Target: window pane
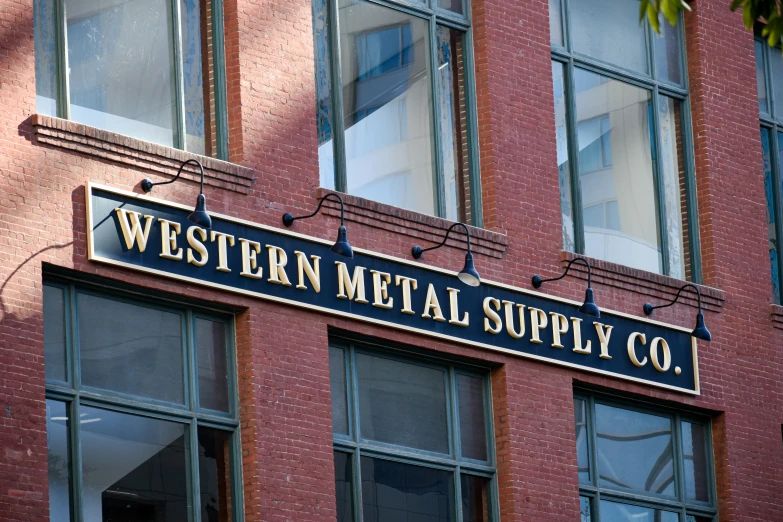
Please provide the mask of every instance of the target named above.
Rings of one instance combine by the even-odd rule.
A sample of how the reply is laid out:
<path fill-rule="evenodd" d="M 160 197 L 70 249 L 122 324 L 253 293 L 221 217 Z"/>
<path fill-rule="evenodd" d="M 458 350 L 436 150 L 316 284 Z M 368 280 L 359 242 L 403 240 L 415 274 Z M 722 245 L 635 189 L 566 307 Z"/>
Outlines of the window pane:
<path fill-rule="evenodd" d="M 565 91 L 565 80 L 564 65 L 553 60 L 552 65 L 554 92 L 554 101 L 556 132 L 557 160 L 562 218 L 563 240 L 563 250 L 575 252 L 573 214 L 572 207 L 570 170 L 568 157 L 567 121 Z"/>
<path fill-rule="evenodd" d="M 80 421 L 81 434 L 84 519 L 88 521 L 113 520 L 155 520 L 159 522 L 180 522 L 188 519 L 186 459 L 184 440 L 185 426 L 181 424 L 82 406 Z"/>
<path fill-rule="evenodd" d="M 620 503 L 600 500 L 600 518 L 602 522 L 679 522 L 679 515 L 675 512 L 667 511 Z"/>
<path fill-rule="evenodd" d="M 689 230 L 687 218 L 687 208 L 681 120 L 681 102 L 664 96 L 659 96 L 659 139 L 661 163 L 660 170 L 664 184 L 668 246 L 669 275 L 674 278 L 691 280 L 690 253 L 687 248 Z"/>
<path fill-rule="evenodd" d="M 216 410 L 225 412 L 229 412 L 229 392 L 227 354 L 227 335 L 225 323 L 195 318 L 195 335 L 198 365 L 199 403 L 200 408 Z"/>
<path fill-rule="evenodd" d="M 435 200 L 432 111 L 430 76 L 429 24 L 426 20 L 364 1 L 340 7 L 341 52 L 347 181 L 347 191 L 355 195 L 428 214 L 435 214 Z"/>
<path fill-rule="evenodd" d="M 770 63 L 771 83 L 774 99 L 774 115 L 776 119 L 783 118 L 783 56 L 779 49 L 771 49 L 767 54 Z"/>
<path fill-rule="evenodd" d="M 776 212 L 774 198 L 775 185 L 773 185 L 770 134 L 769 129 L 761 128 L 761 141 L 763 153 L 763 167 L 764 171 L 766 203 L 769 246 L 769 252 L 771 272 L 771 278 L 773 289 L 773 300 L 775 304 L 780 304 L 780 296 L 779 265 L 776 224 Z"/>
<path fill-rule="evenodd" d="M 129 394 L 184 404 L 182 322 L 181 315 L 85 294 L 78 294 L 78 305 L 81 371 L 83 384 Z"/>
<path fill-rule="evenodd" d="M 713 517 L 705 517 L 693 515 L 687 515 L 686 518 L 686 522 L 711 522 L 713 521 Z"/>
<path fill-rule="evenodd" d="M 43 290 L 44 301 L 43 306 L 45 361 L 45 369 L 46 379 L 67 381 L 65 310 L 65 292 L 60 288 L 44 285 Z"/>
<path fill-rule="evenodd" d="M 562 15 L 561 0 L 549 0 L 549 16 L 550 38 L 551 45 L 557 45 L 561 46 L 565 44 L 563 42 L 562 19 Z"/>
<path fill-rule="evenodd" d="M 333 433 L 348 434 L 347 393 L 345 359 L 344 350 L 339 348 L 330 347 L 329 351 L 330 363 L 331 398 L 332 410 L 332 417 Z"/>
<path fill-rule="evenodd" d="M 464 32 L 442 26 L 437 26 L 438 66 L 438 90 L 437 97 L 440 112 L 441 152 L 443 166 L 446 218 L 451 220 L 469 223 L 471 220 L 469 167 L 467 133 L 467 112 L 465 92 L 464 47 Z"/>
<path fill-rule="evenodd" d="M 783 133 L 778 132 L 777 137 L 778 145 L 779 161 L 783 162 L 783 141 Z M 780 247 L 775 240 L 775 257 L 774 262 L 776 267 L 779 262 L 779 257 Z M 777 276 L 773 279 L 776 292 L 776 296 L 779 292 L 780 282 Z M 777 194 L 780 198 L 781 193 L 779 192 L 781 187 L 776 187 L 776 190 L 778 190 Z M 781 164 L 777 165 L 778 173 L 781 173 Z M 775 217 L 772 219 L 776 219 L 776 215 Z"/>
<path fill-rule="evenodd" d="M 441 370 L 358 353 L 356 359 L 358 373 L 360 425 L 362 438 L 442 453 L 449 453 L 446 392 L 446 373 Z"/>
<path fill-rule="evenodd" d="M 52 400 L 46 400 L 47 417 L 48 469 L 49 497 L 50 522 L 70 522 L 70 496 L 69 487 L 70 473 L 68 448 L 69 444 L 67 404 Z"/>
<path fill-rule="evenodd" d="M 320 186 L 333 190 L 335 186 L 334 155 L 332 136 L 333 123 L 332 114 L 330 49 L 329 44 L 329 23 L 328 0 L 313 0 L 313 26 L 315 47 L 316 99 L 316 117 L 319 147 L 318 148 L 320 179 Z"/>
<path fill-rule="evenodd" d="M 652 109 L 650 91 L 579 69 L 575 69 L 575 95 L 578 127 L 579 167 L 583 211 L 599 203 L 617 203 L 620 230 L 585 225 L 585 255 L 657 273 L 661 272 L 661 256 L 651 149 L 651 132 L 650 121 Z"/>
<path fill-rule="evenodd" d="M 169 4 L 166 0 L 139 0 L 121 3 L 111 0 L 64 0 L 67 14 L 67 37 L 71 115 L 73 120 L 84 124 L 167 146 L 174 146 L 175 124 L 175 101 L 172 21 Z"/>
<path fill-rule="evenodd" d="M 682 422 L 683 459 L 685 473 L 684 477 L 687 499 L 705 502 L 709 502 L 709 491 L 707 466 L 708 464 L 706 430 L 704 425 L 687 422 Z"/>
<path fill-rule="evenodd" d="M 464 14 L 464 8 L 463 10 L 462 0 L 438 0 L 438 6 L 442 8 L 447 9 L 456 13 L 460 14 Z"/>
<path fill-rule="evenodd" d="M 463 522 L 490 522 L 490 512 L 489 479 L 471 475 L 461 474 L 462 513 Z"/>
<path fill-rule="evenodd" d="M 215 92 L 214 75 L 210 74 L 213 65 L 211 15 L 211 0 L 179 0 L 182 19 L 182 58 L 184 93 L 186 142 L 185 149 L 199 155 L 216 156 L 214 98 Z M 206 41 L 202 41 L 202 29 L 204 29 L 207 37 Z"/>
<path fill-rule="evenodd" d="M 459 417 L 461 444 L 461 453 L 463 457 L 472 459 L 485 461 L 488 459 L 486 434 L 487 432 L 485 406 L 484 401 L 483 379 L 460 374 L 456 376 L 458 391 Z"/>
<path fill-rule="evenodd" d="M 683 84 L 680 65 L 680 26 L 672 27 L 668 22 L 664 21 L 660 26 L 660 34 L 651 31 L 654 41 L 656 56 L 656 73 L 659 80 L 665 81 L 677 84 Z"/>
<path fill-rule="evenodd" d="M 586 497 L 580 497 L 580 518 L 581 522 L 591 522 L 591 503 L 590 498 Z"/>
<path fill-rule="evenodd" d="M 600 486 L 673 496 L 675 494 L 672 455 L 672 428 L 670 419 L 600 404 L 595 404 L 597 440 L 597 460 Z M 602 520 L 604 520 L 602 503 Z"/>
<path fill-rule="evenodd" d="M 231 478 L 230 457 L 231 453 L 230 440 L 231 434 L 227 432 L 198 426 L 200 496 L 201 502 L 201 522 L 228 522 L 232 520 L 230 492 Z"/>
<path fill-rule="evenodd" d="M 343 452 L 335 451 L 334 457 L 336 495 L 337 522 L 353 522 L 353 485 L 351 463 L 351 455 Z"/>
<path fill-rule="evenodd" d="M 757 87 L 759 103 L 759 109 L 762 114 L 769 114 L 766 80 L 766 76 L 764 64 L 764 43 L 760 41 L 756 40 L 755 45 L 756 72 L 757 80 Z"/>
<path fill-rule="evenodd" d="M 571 0 L 569 4 L 572 47 L 577 52 L 631 70 L 644 73 L 648 73 L 647 51 L 644 28 L 639 22 L 639 5 L 637 1 L 621 0 Z"/>
<path fill-rule="evenodd" d="M 52 116 L 57 116 L 57 61 L 55 0 L 34 0 L 33 6 L 34 12 L 34 37 L 36 97 L 36 113 Z"/>
<path fill-rule="evenodd" d="M 580 483 L 591 483 L 588 450 L 588 431 L 586 407 L 586 401 L 579 399 L 574 399 L 575 415 L 576 439 L 577 450 L 579 479 Z"/>
<path fill-rule="evenodd" d="M 451 472 L 378 459 L 362 456 L 361 461 L 362 495 L 363 522 L 388 522 L 409 521 L 448 522 L 456 520 L 453 507 L 453 480 Z"/>

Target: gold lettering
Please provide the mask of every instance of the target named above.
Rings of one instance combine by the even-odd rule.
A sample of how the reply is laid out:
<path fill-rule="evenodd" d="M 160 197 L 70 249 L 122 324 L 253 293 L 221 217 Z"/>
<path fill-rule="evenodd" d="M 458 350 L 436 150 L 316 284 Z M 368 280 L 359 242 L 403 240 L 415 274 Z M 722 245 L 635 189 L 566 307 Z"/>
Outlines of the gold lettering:
<path fill-rule="evenodd" d="M 417 290 L 417 280 L 412 278 L 396 275 L 395 278 L 396 287 L 402 285 L 402 290 L 403 304 L 402 313 L 413 315 L 415 313 L 412 308 L 411 297 L 411 290 Z"/>
<path fill-rule="evenodd" d="M 119 208 L 114 208 L 117 213 L 127 249 L 132 250 L 136 242 L 138 242 L 139 253 L 145 251 L 151 227 L 153 216 L 144 216 L 145 222 L 143 230 L 140 221 L 142 214 L 134 211 L 130 211 Z"/>
<path fill-rule="evenodd" d="M 426 298 L 424 311 L 421 317 L 435 320 L 436 321 L 445 322 L 446 320 L 442 313 L 442 312 L 433 284 L 429 284 Z M 434 311 L 434 317 L 430 315 L 430 311 Z"/>
<path fill-rule="evenodd" d="M 538 344 L 542 344 L 540 337 L 540 329 L 546 328 L 548 324 L 548 319 L 546 313 L 542 310 L 533 307 L 529 308 L 531 320 L 531 338 L 530 342 Z"/>
<path fill-rule="evenodd" d="M 603 323 L 593 322 L 598 335 L 601 347 L 600 348 L 600 353 L 599 357 L 605 359 L 612 359 L 608 352 L 609 344 L 610 339 L 613 326 L 608 326 L 601 324 Z"/>
<path fill-rule="evenodd" d="M 668 343 L 661 337 L 655 337 L 651 343 L 650 348 L 650 358 L 654 368 L 660 372 L 667 372 L 671 365 L 671 352 Z M 663 351 L 663 364 L 660 363 L 658 349 L 659 345 Z"/>
<path fill-rule="evenodd" d="M 375 307 L 386 309 L 391 309 L 393 306 L 393 298 L 388 297 L 388 285 L 391 284 L 391 274 L 374 270 L 371 270 L 373 280 L 374 300 L 372 304 Z"/>
<path fill-rule="evenodd" d="M 269 275 L 268 282 L 285 286 L 291 286 L 291 285 L 284 268 L 287 264 L 287 256 L 285 252 L 282 248 L 267 244 L 269 264 Z"/>
<path fill-rule="evenodd" d="M 242 270 L 239 275 L 254 279 L 262 279 L 263 267 L 258 267 L 257 256 L 261 251 L 261 247 L 260 243 L 242 238 L 239 238 L 242 252 Z"/>
<path fill-rule="evenodd" d="M 217 237 L 219 261 L 217 269 L 218 271 L 227 272 L 231 272 L 227 265 L 227 243 L 233 247 L 235 243 L 234 236 L 227 234 L 214 231 L 211 231 L 211 241 L 215 242 Z"/>
<path fill-rule="evenodd" d="M 450 300 L 450 317 L 449 324 L 459 325 L 465 327 L 469 326 L 469 313 L 465 312 L 461 320 L 459 318 L 459 310 L 458 295 L 460 291 L 457 289 L 451 288 L 447 288 Z"/>
<path fill-rule="evenodd" d="M 581 327 L 582 319 L 578 318 L 571 318 L 572 326 L 574 337 L 574 345 L 573 352 L 587 355 L 591 353 L 591 340 L 587 340 L 586 346 L 582 348 Z"/>
<path fill-rule="evenodd" d="M 192 248 L 187 248 L 187 262 L 196 266 L 201 267 L 207 263 L 208 259 L 208 252 L 205 245 L 200 241 L 207 241 L 207 235 L 206 230 L 196 226 L 192 226 L 188 228 L 186 236 L 188 243 Z M 193 254 L 194 249 L 200 256 L 200 260 L 196 260 Z M 196 239 L 194 234 L 197 232 L 201 237 L 201 240 Z"/>
<path fill-rule="evenodd" d="M 554 312 L 550 312 L 550 316 L 552 317 L 552 326 L 553 340 L 552 347 L 557 348 L 565 348 L 561 343 L 561 336 L 567 333 L 569 329 L 568 319 L 564 315 Z"/>
<path fill-rule="evenodd" d="M 179 223 L 174 222 L 159 218 L 159 221 L 161 225 L 161 231 L 162 247 L 160 257 L 173 260 L 182 260 L 183 258 L 182 248 L 177 248 L 177 235 L 182 231 Z M 173 249 L 175 253 L 171 253 Z"/>
<path fill-rule="evenodd" d="M 484 331 L 494 334 L 498 334 L 502 328 L 502 322 L 498 312 L 500 309 L 500 302 L 498 299 L 491 297 L 486 297 L 483 302 L 483 309 L 486 316 L 484 319 Z M 490 320 L 495 324 L 494 328 L 490 326 Z M 494 310 L 491 309 L 490 305 L 496 309 Z"/>
<path fill-rule="evenodd" d="M 628 355 L 633 365 L 637 367 L 642 367 L 646 364 L 648 360 L 646 356 L 640 361 L 637 357 L 635 349 L 635 342 L 638 337 L 642 345 L 646 344 L 646 334 L 638 332 L 633 332 L 629 337 L 627 343 L 627 347 Z"/>
<path fill-rule="evenodd" d="M 316 293 L 320 293 L 320 274 L 319 265 L 320 257 L 315 255 L 310 256 L 313 262 L 312 267 L 303 252 L 297 251 L 294 252 L 297 258 L 298 278 L 298 283 L 295 288 L 302 290 L 306 290 L 307 288 L 304 283 L 304 275 L 306 274 L 312 286 Z"/>
<path fill-rule="evenodd" d="M 525 305 L 517 304 L 511 301 L 503 300 L 502 302 L 504 306 L 505 313 L 506 329 L 508 333 L 512 338 L 517 339 L 522 338 L 525 334 L 526 327 L 525 324 L 525 314 L 524 316 Z M 514 320 L 514 307 L 516 305 L 520 324 L 520 328 L 518 332 L 514 328 L 515 321 Z"/>
<path fill-rule="evenodd" d="M 364 304 L 368 303 L 365 296 L 364 273 L 366 267 L 356 266 L 354 269 L 353 277 L 349 276 L 347 265 L 339 261 L 334 262 L 338 268 L 338 278 L 339 292 L 337 296 L 339 298 L 353 300 L 358 303 Z"/>

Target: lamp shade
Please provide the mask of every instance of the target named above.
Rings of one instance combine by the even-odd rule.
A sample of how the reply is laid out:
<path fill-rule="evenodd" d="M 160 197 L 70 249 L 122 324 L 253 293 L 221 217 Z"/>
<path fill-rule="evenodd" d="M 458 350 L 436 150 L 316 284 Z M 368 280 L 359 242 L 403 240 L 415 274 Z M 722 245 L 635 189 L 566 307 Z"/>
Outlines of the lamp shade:
<path fill-rule="evenodd" d="M 600 318 L 600 311 L 594 300 L 593 292 L 592 288 L 587 288 L 585 296 L 585 300 L 583 304 L 579 309 L 579 311 L 587 315 L 594 316 L 592 317 Z"/>
<path fill-rule="evenodd" d="M 211 229 L 212 225 L 211 219 L 206 210 L 205 198 L 204 194 L 199 194 L 198 196 L 196 205 L 194 211 L 188 216 L 188 220 L 201 227 L 207 229 Z"/>
<path fill-rule="evenodd" d="M 347 231 L 345 226 L 341 225 L 338 230 L 338 235 L 337 240 L 333 246 L 332 245 L 331 251 L 339 255 L 350 258 L 353 258 L 353 252 L 352 248 L 348 242 L 347 237 Z"/>
<path fill-rule="evenodd" d="M 465 264 L 463 269 L 459 272 L 458 277 L 462 282 L 469 286 L 476 287 L 480 285 L 480 277 L 475 268 L 472 254 L 468 252 L 465 257 Z"/>
<path fill-rule="evenodd" d="M 711 334 L 705 325 L 703 313 L 699 312 L 697 316 L 696 326 L 692 333 L 692 336 L 698 339 L 703 340 L 709 342 L 711 341 Z"/>

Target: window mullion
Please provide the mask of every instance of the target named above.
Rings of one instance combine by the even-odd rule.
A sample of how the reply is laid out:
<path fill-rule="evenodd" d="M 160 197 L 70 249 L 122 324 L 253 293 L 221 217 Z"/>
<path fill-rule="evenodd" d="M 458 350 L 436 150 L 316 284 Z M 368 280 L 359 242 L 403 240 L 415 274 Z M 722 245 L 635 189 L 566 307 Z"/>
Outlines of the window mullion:
<path fill-rule="evenodd" d="M 182 56 L 182 14 L 180 10 L 180 4 L 179 0 L 170 0 L 170 7 L 172 15 L 173 49 L 173 57 L 175 89 L 175 127 L 174 146 L 185 151 L 185 115 L 184 76 Z"/>
<path fill-rule="evenodd" d="M 69 74 L 67 50 L 67 15 L 66 11 L 65 0 L 55 0 L 56 35 L 55 35 L 57 59 L 56 68 L 57 73 L 56 76 L 57 89 L 56 93 L 57 103 L 57 116 L 64 119 L 70 119 L 70 103 Z"/>
<path fill-rule="evenodd" d="M 238 426 L 233 432 L 230 438 L 230 479 L 232 485 L 230 489 L 231 498 L 228 500 L 232 507 L 232 522 L 244 522 L 244 518 L 243 475 L 243 464 L 241 446 L 241 436 L 240 429 Z"/>
<path fill-rule="evenodd" d="M 467 135 L 468 147 L 470 195 L 471 213 L 471 225 L 478 227 L 483 227 L 483 212 L 480 170 L 480 155 L 478 141 L 478 126 L 476 84 L 474 65 L 473 29 L 469 29 L 463 36 L 463 52 L 464 86 L 467 123 L 468 129 Z"/>
<path fill-rule="evenodd" d="M 648 124 L 650 129 L 650 134 L 651 146 L 654 152 L 652 159 L 653 165 L 653 180 L 656 194 L 657 210 L 657 217 L 659 232 L 659 237 L 661 252 L 661 273 L 668 276 L 671 275 L 671 269 L 669 261 L 669 242 L 674 238 L 669 238 L 669 233 L 667 221 L 666 195 L 664 175 L 662 163 L 662 153 L 660 144 L 658 118 L 660 107 L 659 109 L 658 89 L 656 85 L 651 92 L 652 99 L 651 112 Z"/>
<path fill-rule="evenodd" d="M 353 485 L 352 498 L 354 509 L 354 520 L 357 522 L 363 522 L 362 497 L 361 459 L 361 448 L 357 447 L 351 456 L 352 460 L 352 467 L 353 475 L 352 479 Z"/>
<path fill-rule="evenodd" d="M 70 445 L 69 449 L 71 457 L 70 472 L 71 470 L 72 483 L 69 487 L 72 497 L 71 507 L 74 521 L 80 521 L 84 520 L 83 506 L 83 490 L 82 469 L 81 464 L 82 460 L 80 430 L 80 408 L 79 399 L 77 395 L 68 405 L 69 418 L 68 427 L 68 431 L 70 439 Z"/>
<path fill-rule="evenodd" d="M 332 134 L 334 159 L 335 189 L 340 192 L 347 192 L 347 171 L 345 145 L 344 130 L 343 98 L 341 64 L 340 28 L 338 0 L 326 0 L 328 7 L 328 23 L 327 23 L 330 52 L 332 119 Z"/>
<path fill-rule="evenodd" d="M 566 118 L 568 128 L 567 135 L 567 142 L 569 161 L 569 174 L 571 181 L 572 214 L 574 238 L 574 247 L 575 253 L 585 254 L 585 243 L 581 197 L 581 187 L 579 175 L 578 144 L 578 127 L 576 110 L 574 72 L 575 67 L 572 56 L 566 63 L 565 80 Z"/>
<path fill-rule="evenodd" d="M 190 497 L 187 502 L 190 522 L 199 522 L 201 512 L 199 480 L 200 482 L 199 469 L 199 447 L 197 422 L 194 417 L 186 428 L 185 449 L 187 455 L 186 460 L 186 477 L 187 489 Z"/>
<path fill-rule="evenodd" d="M 462 501 L 461 480 L 461 471 L 458 463 L 454 470 L 453 476 L 454 486 L 454 501 L 455 511 L 454 511 L 456 519 L 455 522 L 463 522 L 463 514 L 462 509 L 463 505 Z"/>
<path fill-rule="evenodd" d="M 682 129 L 681 144 L 683 151 L 683 157 L 685 176 L 685 189 L 689 244 L 687 246 L 690 252 L 691 278 L 692 283 L 702 284 L 702 276 L 699 223 L 698 206 L 695 173 L 695 161 L 693 149 L 693 137 L 689 97 L 680 102 L 681 111 L 680 124 Z"/>
<path fill-rule="evenodd" d="M 430 88 L 432 108 L 431 112 L 433 136 L 432 142 L 434 170 L 433 175 L 433 182 L 435 198 L 434 205 L 436 215 L 440 217 L 446 217 L 445 180 L 446 174 L 443 170 L 441 125 L 440 114 L 440 100 L 438 84 L 439 69 L 438 60 L 437 29 L 437 24 L 435 14 L 429 16 L 429 28 L 428 35 L 430 43 L 429 47 L 430 55 Z"/>
<path fill-rule="evenodd" d="M 781 250 L 781 235 L 783 232 L 783 223 L 781 223 L 781 207 L 783 207 L 783 195 L 781 195 L 780 150 L 778 144 L 778 128 L 776 124 L 769 132 L 770 144 L 769 142 L 771 160 L 772 188 L 773 205 L 775 213 L 775 237 L 778 256 L 778 265 L 779 289 L 780 295 L 778 297 L 783 304 L 783 284 L 779 284 L 783 279 L 783 265 L 780 254 Z"/>

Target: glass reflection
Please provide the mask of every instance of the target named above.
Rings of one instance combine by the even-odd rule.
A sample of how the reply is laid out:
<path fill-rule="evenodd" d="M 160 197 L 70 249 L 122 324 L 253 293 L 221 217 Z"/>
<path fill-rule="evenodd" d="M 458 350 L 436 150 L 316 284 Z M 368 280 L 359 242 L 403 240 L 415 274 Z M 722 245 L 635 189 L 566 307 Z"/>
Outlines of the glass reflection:
<path fill-rule="evenodd" d="M 590 483 L 590 471 L 588 453 L 588 428 L 587 423 L 586 402 L 579 399 L 574 399 L 575 413 L 575 419 L 576 439 L 578 463 L 578 471 L 580 483 Z"/>
<path fill-rule="evenodd" d="M 706 430 L 704 425 L 687 422 L 682 422 L 682 435 L 684 470 L 684 479 L 687 499 L 705 502 L 709 502 L 709 492 L 707 467 Z"/>
<path fill-rule="evenodd" d="M 462 474 L 461 479 L 462 511 L 462 516 L 463 522 L 490 522 L 490 515 L 489 479 L 477 476 Z"/>
<path fill-rule="evenodd" d="M 46 380 L 66 381 L 67 377 L 65 311 L 65 293 L 63 289 L 56 287 L 44 285 L 43 290 L 43 296 L 44 300 L 43 307 L 44 335 L 45 359 L 44 357 Z"/>
<path fill-rule="evenodd" d="M 227 338 L 226 325 L 220 322 L 196 318 L 195 323 L 195 335 L 198 365 L 199 408 L 216 410 L 225 412 L 229 412 L 229 397 L 227 350 Z"/>
<path fill-rule="evenodd" d="M 602 522 L 679 522 L 679 515 L 673 512 L 614 502 L 601 500 L 600 505 L 600 517 Z"/>
<path fill-rule="evenodd" d="M 348 434 L 347 394 L 345 360 L 344 350 L 339 348 L 330 347 L 329 351 L 332 415 L 333 433 Z"/>
<path fill-rule="evenodd" d="M 770 141 L 770 131 L 765 128 L 761 128 L 761 140 L 763 155 L 763 163 L 766 203 L 766 210 L 769 245 L 769 253 L 771 274 L 771 278 L 773 289 L 773 302 L 780 305 L 779 257 L 778 253 L 776 219 L 776 213 L 774 197 L 775 186 L 773 182 L 772 171 L 772 165 Z"/>
<path fill-rule="evenodd" d="M 199 478 L 201 513 L 201 522 L 231 522 L 232 518 L 230 502 L 230 483 L 231 479 L 230 458 L 230 433 L 210 428 L 198 427 L 199 463 Z"/>
<path fill-rule="evenodd" d="M 70 522 L 70 498 L 69 489 L 70 479 L 69 442 L 67 405 L 62 402 L 47 399 L 46 404 L 48 474 L 50 522 Z"/>
<path fill-rule="evenodd" d="M 669 242 L 667 252 L 669 267 L 669 275 L 674 278 L 690 280 L 690 251 L 686 248 L 688 228 L 685 193 L 685 178 L 681 121 L 681 102 L 662 95 L 658 97 L 658 113 L 660 156 L 661 163 L 659 169 L 664 184 L 664 188 L 667 235 Z"/>
<path fill-rule="evenodd" d="M 581 522 L 591 522 L 591 502 L 590 498 L 581 496 L 580 499 L 580 518 Z"/>
<path fill-rule="evenodd" d="M 352 499 L 353 491 L 353 485 L 351 465 L 351 455 L 344 452 L 334 451 L 334 463 L 336 494 L 337 522 L 353 522 L 353 503 Z"/>
<path fill-rule="evenodd" d="M 756 65 L 757 88 L 759 103 L 759 111 L 764 114 L 769 114 L 768 101 L 764 57 L 764 43 L 760 41 L 756 40 L 754 45 Z"/>
<path fill-rule="evenodd" d="M 677 84 L 682 84 L 682 77 L 680 65 L 680 26 L 673 27 L 668 23 L 660 23 L 660 34 L 652 31 L 656 54 L 656 69 L 657 79 Z"/>
<path fill-rule="evenodd" d="M 57 116 L 57 61 L 55 0 L 34 0 L 33 4 L 34 14 L 34 41 L 35 63 L 36 107 L 36 113 L 51 116 Z"/>
<path fill-rule="evenodd" d="M 486 461 L 488 457 L 487 452 L 487 436 L 483 386 L 483 379 L 461 374 L 457 374 L 457 389 L 458 393 L 461 451 L 464 458 Z"/>
<path fill-rule="evenodd" d="M 563 239 L 563 249 L 569 251 L 575 251 L 571 180 L 568 154 L 567 121 L 565 91 L 565 80 L 564 65 L 558 62 L 552 61 L 552 67 L 554 95 L 557 159 L 562 219 Z"/>

